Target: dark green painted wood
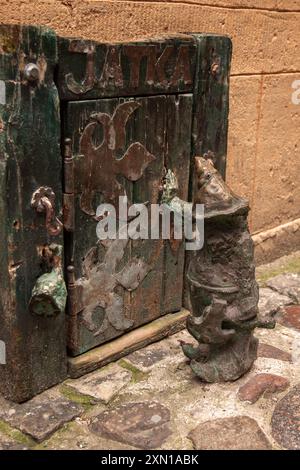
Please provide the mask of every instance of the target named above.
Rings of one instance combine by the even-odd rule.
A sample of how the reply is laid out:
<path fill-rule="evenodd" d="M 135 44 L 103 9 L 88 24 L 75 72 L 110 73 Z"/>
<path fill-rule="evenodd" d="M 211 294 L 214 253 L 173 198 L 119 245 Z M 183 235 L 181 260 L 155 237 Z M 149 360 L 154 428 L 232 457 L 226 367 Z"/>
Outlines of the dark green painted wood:
<path fill-rule="evenodd" d="M 54 68 L 57 62 L 56 36 L 51 30 L 38 27 L 0 26 L 0 79 L 5 87 L 5 104 L 3 96 L 0 106 L 0 154 L 1 194 L 0 209 L 2 221 L 0 231 L 1 255 L 1 264 L 0 339 L 5 341 L 7 350 L 6 365 L 0 365 L 0 388 L 5 397 L 19 402 L 26 400 L 66 377 L 65 319 L 64 314 L 49 318 L 34 316 L 28 310 L 29 299 L 37 278 L 46 271 L 39 253 L 43 246 L 52 243 L 63 245 L 63 236 L 50 237 L 45 228 L 45 215 L 35 213 L 31 206 L 31 194 L 41 186 L 51 186 L 56 193 L 57 213 L 61 208 L 62 191 L 61 184 L 60 126 L 59 100 L 57 90 L 53 80 Z M 24 77 L 24 66 L 30 62 L 38 64 L 40 71 L 40 83 L 30 84 Z"/>
<path fill-rule="evenodd" d="M 197 60 L 194 84 L 194 101 L 192 135 L 192 157 L 197 156 L 209 156 L 214 162 L 216 167 L 220 172 L 225 179 L 226 167 L 229 105 L 229 83 L 232 49 L 232 43 L 230 37 L 208 34 L 193 34 L 197 44 Z M 193 158 L 191 158 L 190 184 L 189 191 L 189 200 L 193 201 L 194 186 L 193 171 Z M 185 285 L 184 292 L 184 306 L 188 309 L 190 309 L 187 292 L 187 288 Z M 190 257 L 195 254 L 192 252 L 186 252 L 185 259 L 185 265 L 188 265 Z"/>
<path fill-rule="evenodd" d="M 229 37 L 214 35 L 194 34 L 197 44 L 197 61 L 194 86 L 194 105 L 192 139 L 192 154 L 202 156 L 210 153 L 215 160 L 216 166 L 221 173 L 225 178 L 227 145 L 229 102 L 229 80 L 232 49 L 232 43 Z"/>
<path fill-rule="evenodd" d="M 196 46 L 194 38 L 188 35 L 176 35 L 176 36 L 136 42 L 111 44 L 97 42 L 86 40 L 63 38 L 58 39 L 59 49 L 58 86 L 60 98 L 64 100 L 78 100 L 111 97 L 147 95 L 183 92 L 191 92 L 193 88 L 193 82 L 196 60 Z M 90 61 L 90 74 L 87 80 L 86 72 L 88 57 Z"/>

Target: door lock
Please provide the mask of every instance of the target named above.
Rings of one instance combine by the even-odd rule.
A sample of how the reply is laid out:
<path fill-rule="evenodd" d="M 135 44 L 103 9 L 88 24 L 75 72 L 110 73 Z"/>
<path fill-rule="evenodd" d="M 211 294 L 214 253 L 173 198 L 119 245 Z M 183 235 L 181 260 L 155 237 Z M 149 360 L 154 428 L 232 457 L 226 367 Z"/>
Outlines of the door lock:
<path fill-rule="evenodd" d="M 42 186 L 37 190 L 33 193 L 31 201 L 31 207 L 39 213 L 46 213 L 46 223 L 45 223 L 47 231 L 50 236 L 56 236 L 60 234 L 63 228 L 63 224 L 55 215 L 55 194 L 52 188 Z"/>

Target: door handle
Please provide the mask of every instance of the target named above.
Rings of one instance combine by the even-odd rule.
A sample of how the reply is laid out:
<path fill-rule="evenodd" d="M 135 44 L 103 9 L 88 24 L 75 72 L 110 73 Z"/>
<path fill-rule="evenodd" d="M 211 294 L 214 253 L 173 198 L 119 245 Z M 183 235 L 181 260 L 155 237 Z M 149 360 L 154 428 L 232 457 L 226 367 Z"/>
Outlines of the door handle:
<path fill-rule="evenodd" d="M 56 236 L 60 234 L 63 228 L 63 224 L 55 215 L 55 194 L 51 187 L 42 186 L 35 191 L 32 196 L 31 203 L 31 207 L 39 213 L 45 213 L 46 217 L 45 223 L 47 231 L 50 236 Z"/>

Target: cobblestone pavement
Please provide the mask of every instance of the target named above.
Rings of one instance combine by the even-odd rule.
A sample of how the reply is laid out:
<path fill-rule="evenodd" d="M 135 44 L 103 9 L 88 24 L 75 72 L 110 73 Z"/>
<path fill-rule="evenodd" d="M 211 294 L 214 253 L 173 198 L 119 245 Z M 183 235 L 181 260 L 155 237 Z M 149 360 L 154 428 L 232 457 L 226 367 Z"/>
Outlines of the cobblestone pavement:
<path fill-rule="evenodd" d="M 257 274 L 261 284 L 260 307 L 262 315 L 275 310 L 278 321 L 275 330 L 258 330 L 255 335 L 260 339 L 259 356 L 252 370 L 240 379 L 232 383 L 220 384 L 205 384 L 194 377 L 180 347 L 180 340 L 190 341 L 192 337 L 184 330 L 170 337 L 131 354 L 115 363 L 95 372 L 75 380 L 70 380 L 45 392 L 26 403 L 17 405 L 0 398 L 0 449 L 130 449 L 134 448 L 153 449 L 300 449 L 300 252 L 258 269 Z"/>

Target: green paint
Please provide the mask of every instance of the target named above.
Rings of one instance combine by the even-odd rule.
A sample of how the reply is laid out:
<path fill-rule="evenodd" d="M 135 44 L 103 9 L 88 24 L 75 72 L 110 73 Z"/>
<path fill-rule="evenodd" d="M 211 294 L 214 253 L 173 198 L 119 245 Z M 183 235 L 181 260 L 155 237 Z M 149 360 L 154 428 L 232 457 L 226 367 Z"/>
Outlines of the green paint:
<path fill-rule="evenodd" d="M 63 233 L 51 240 L 45 226 L 45 215 L 35 213 L 30 204 L 32 195 L 40 186 L 50 185 L 56 195 L 56 214 L 60 214 L 62 197 L 62 162 L 60 144 L 60 117 L 58 111 L 58 92 L 54 82 L 54 70 L 57 60 L 57 42 L 55 33 L 47 28 L 30 26 L 10 26 L 0 25 L 0 42 L 5 38 L 4 49 L 0 47 L 0 80 L 5 80 L 6 96 L 6 105 L 0 105 L 0 120 L 5 124 L 0 134 L 0 214 L 5 222 L 0 230 L 1 260 L 0 279 L 0 310 L 1 340 L 5 341 L 13 355 L 13 359 L 0 368 L 0 390 L 5 397 L 14 401 L 21 402 L 65 379 L 67 375 L 66 364 L 66 338 L 64 313 L 51 318 L 41 315 L 32 315 L 28 308 L 31 292 L 38 278 L 47 271 L 42 264 L 39 249 L 52 242 L 63 245 Z M 36 63 L 41 57 L 44 61 L 43 81 L 37 84 L 29 84 L 22 75 L 24 63 Z M 54 295 L 57 309 L 62 312 L 64 292 L 62 286 Z M 43 305 L 49 316 L 51 309 Z M 28 348 L 28 337 L 32 346 Z"/>
<path fill-rule="evenodd" d="M 164 204 L 168 204 L 177 196 L 178 192 L 178 181 L 175 175 L 171 169 L 169 169 L 165 177 L 163 192 L 161 199 L 161 203 Z"/>
<path fill-rule="evenodd" d="M 67 291 L 61 268 L 57 268 L 48 273 L 44 274 L 39 277 L 33 289 L 29 307 L 33 314 L 47 316 L 54 316 L 65 311 L 67 296 Z"/>
<path fill-rule="evenodd" d="M 189 207 L 192 208 L 192 204 L 184 200 L 180 199 L 177 195 L 179 191 L 178 181 L 174 173 L 169 169 L 166 175 L 164 184 L 163 195 L 162 193 L 161 203 L 169 206 L 170 211 L 174 211 L 175 216 L 177 214 L 182 218 L 184 209 Z"/>

